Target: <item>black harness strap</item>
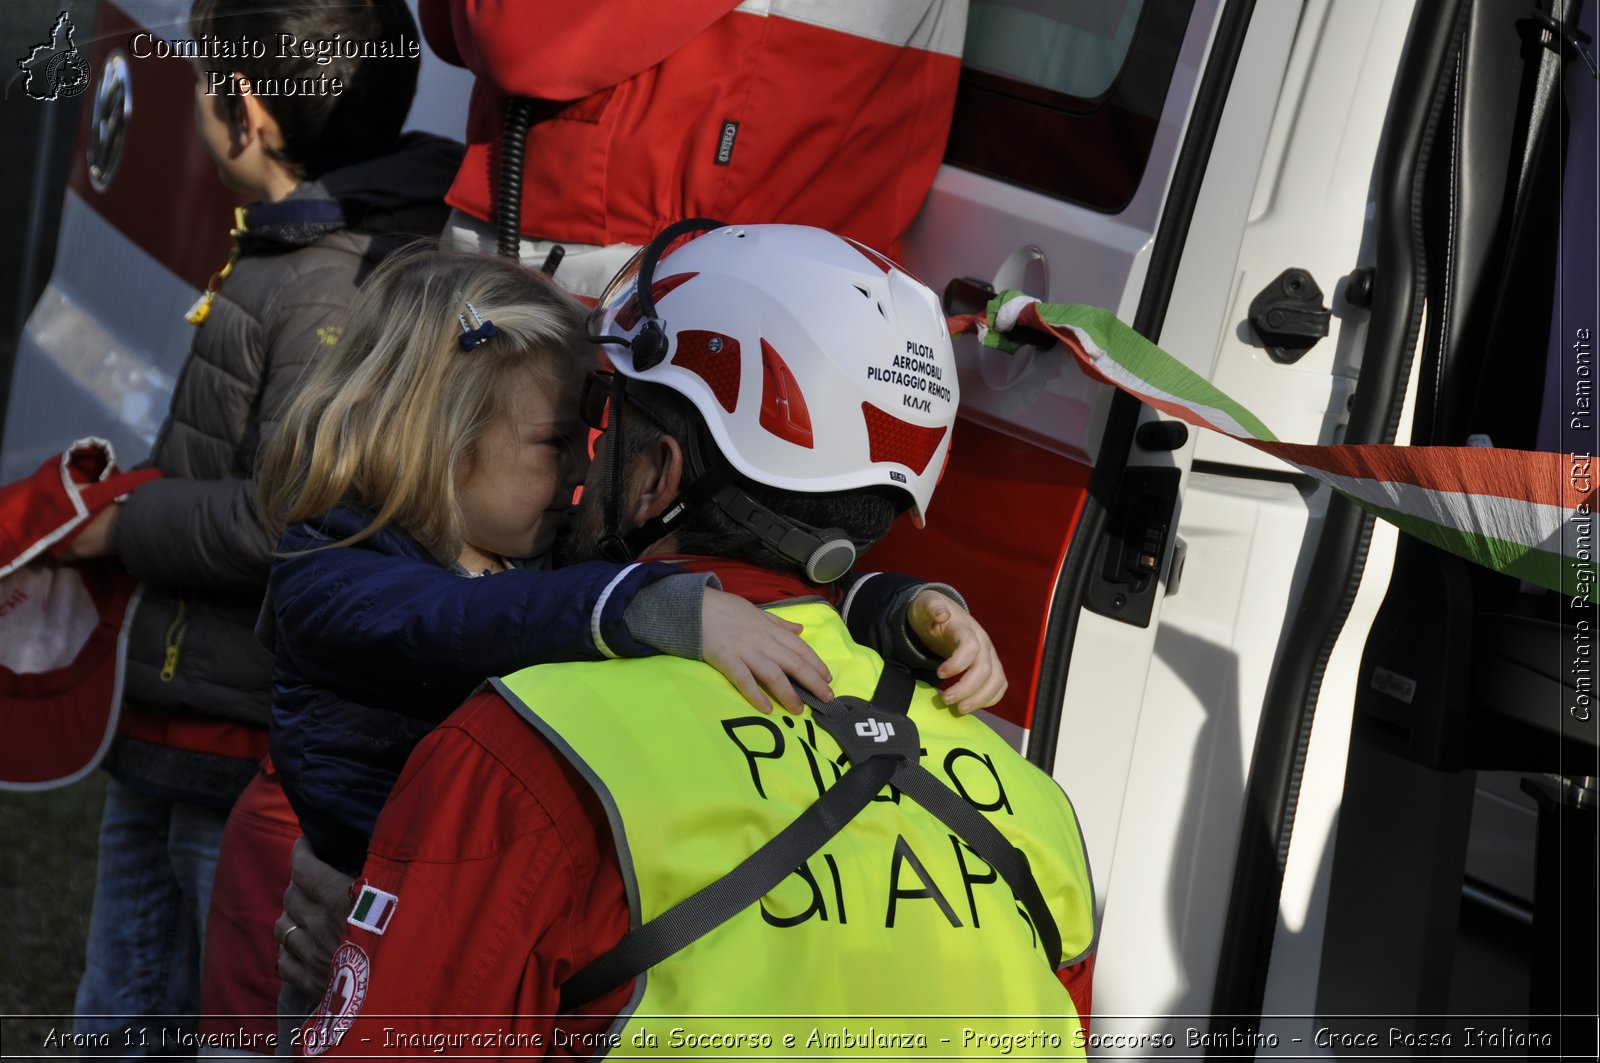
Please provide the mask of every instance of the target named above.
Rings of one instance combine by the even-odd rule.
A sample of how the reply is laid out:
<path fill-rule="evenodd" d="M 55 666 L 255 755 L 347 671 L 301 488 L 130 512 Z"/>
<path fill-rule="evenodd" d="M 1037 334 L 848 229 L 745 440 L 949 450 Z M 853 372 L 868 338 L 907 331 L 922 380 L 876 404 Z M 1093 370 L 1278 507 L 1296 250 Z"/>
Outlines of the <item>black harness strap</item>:
<path fill-rule="evenodd" d="M 915 691 L 916 682 L 908 671 L 886 662 L 871 699 L 872 703 L 880 708 L 901 716 L 906 715 Z M 829 711 L 827 703 L 816 703 L 800 688 L 801 697 L 817 712 L 819 704 L 825 715 Z"/>
<path fill-rule="evenodd" d="M 915 760 L 902 761 L 889 783 L 931 813 L 996 870 L 1026 908 L 1053 969 L 1059 968 L 1062 957 L 1059 930 L 1023 852 L 1015 846 L 979 811 Z M 874 704 L 904 714 L 915 689 L 915 682 L 906 671 L 887 665 L 872 698 Z M 807 698 L 815 711 L 818 707 Z M 821 706 L 825 715 L 829 707 Z"/>
<path fill-rule="evenodd" d="M 1023 852 L 1012 844 L 988 819 L 947 785 L 919 764 L 905 763 L 891 778 L 890 783 L 937 818 L 998 872 L 1027 910 L 1053 970 L 1059 968 L 1062 957 L 1059 930 Z"/>
<path fill-rule="evenodd" d="M 560 1012 L 570 1012 L 658 963 L 722 924 L 772 890 L 825 844 L 870 803 L 891 777 L 897 762 L 880 758 L 852 768 L 792 823 L 727 874 L 641 926 L 632 929 L 614 946 L 568 980 L 561 989 Z"/>

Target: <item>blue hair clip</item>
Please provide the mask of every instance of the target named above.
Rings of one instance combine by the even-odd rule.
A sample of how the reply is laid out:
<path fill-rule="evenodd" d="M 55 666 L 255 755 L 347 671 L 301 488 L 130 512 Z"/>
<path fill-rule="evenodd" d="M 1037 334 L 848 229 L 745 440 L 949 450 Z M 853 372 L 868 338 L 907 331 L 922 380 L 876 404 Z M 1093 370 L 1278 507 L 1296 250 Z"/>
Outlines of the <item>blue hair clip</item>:
<path fill-rule="evenodd" d="M 482 317 L 471 302 L 463 300 L 467 309 L 477 323 L 477 327 L 473 328 L 469 326 L 466 316 L 458 314 L 462 332 L 458 339 L 463 351 L 470 351 L 498 334 L 493 322 Z"/>

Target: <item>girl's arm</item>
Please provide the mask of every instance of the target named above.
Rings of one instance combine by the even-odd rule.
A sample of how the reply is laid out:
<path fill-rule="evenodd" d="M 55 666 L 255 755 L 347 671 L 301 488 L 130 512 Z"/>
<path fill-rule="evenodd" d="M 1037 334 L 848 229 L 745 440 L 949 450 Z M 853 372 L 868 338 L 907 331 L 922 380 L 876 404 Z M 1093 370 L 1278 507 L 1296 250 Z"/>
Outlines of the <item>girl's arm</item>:
<path fill-rule="evenodd" d="M 633 639 L 622 616 L 629 600 L 642 586 L 677 572 L 663 563 L 623 566 L 595 563 L 555 571 L 511 570 L 488 577 L 464 578 L 445 570 L 428 558 L 391 555 L 356 545 L 296 554 L 274 562 L 270 583 L 278 640 L 288 644 L 296 659 L 347 677 L 360 672 L 405 684 L 473 685 L 531 664 L 653 654 L 655 650 Z"/>
<path fill-rule="evenodd" d="M 723 592 L 715 575 L 683 573 L 643 587 L 625 611 L 625 618 L 634 637 L 664 653 L 710 663 L 727 677 L 753 707 L 768 714 L 773 710 L 768 692 L 790 713 L 800 714 L 804 707 L 793 687 L 795 681 L 824 701 L 832 701 L 831 674 L 815 652 L 797 637 L 802 628 L 753 605 L 745 599 Z"/>
<path fill-rule="evenodd" d="M 786 675 L 823 698 L 832 698 L 822 661 L 792 633 L 795 628 L 739 599 L 704 587 L 704 579 L 661 562 L 619 566 L 596 561 L 552 571 L 512 570 L 481 578 L 458 577 L 426 558 L 381 553 L 358 545 L 301 553 L 279 560 L 272 569 L 271 593 L 278 640 L 309 681 L 335 690 L 356 685 L 369 694 L 427 690 L 430 696 L 384 698 L 430 719 L 442 718 L 482 680 L 538 663 L 652 655 L 658 650 L 629 629 L 628 605 L 643 588 L 662 581 L 681 586 L 698 602 L 703 598 L 710 621 L 737 637 L 717 639 L 706 659 L 731 679 L 755 708 L 770 709 L 762 684 L 799 706 Z"/>
<path fill-rule="evenodd" d="M 965 600 L 950 585 L 924 582 L 898 573 L 868 573 L 853 580 L 840 609 L 855 640 L 933 683 L 960 677 L 941 691 L 944 701 L 961 714 L 995 705 L 1008 689 L 1004 671 L 987 633 L 966 608 Z"/>

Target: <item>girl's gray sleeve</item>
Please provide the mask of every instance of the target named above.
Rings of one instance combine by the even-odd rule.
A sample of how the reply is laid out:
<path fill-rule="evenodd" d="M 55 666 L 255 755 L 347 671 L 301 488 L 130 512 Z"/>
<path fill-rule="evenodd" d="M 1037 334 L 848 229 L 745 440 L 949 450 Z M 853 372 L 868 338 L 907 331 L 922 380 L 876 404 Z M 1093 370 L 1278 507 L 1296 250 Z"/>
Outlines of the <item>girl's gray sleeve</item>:
<path fill-rule="evenodd" d="M 693 660 L 703 660 L 702 620 L 705 588 L 721 589 L 721 583 L 713 573 L 684 573 L 663 578 L 640 589 L 625 609 L 624 620 L 635 640 L 667 654 Z"/>

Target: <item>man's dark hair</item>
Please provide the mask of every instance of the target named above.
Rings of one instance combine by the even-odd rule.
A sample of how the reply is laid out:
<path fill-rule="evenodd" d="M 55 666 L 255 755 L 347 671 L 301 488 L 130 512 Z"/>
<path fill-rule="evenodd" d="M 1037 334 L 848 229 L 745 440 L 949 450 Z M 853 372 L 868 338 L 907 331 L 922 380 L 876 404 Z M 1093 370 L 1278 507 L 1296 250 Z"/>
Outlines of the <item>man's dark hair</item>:
<path fill-rule="evenodd" d="M 825 493 L 793 492 L 758 483 L 727 469 L 724 474 L 758 502 L 779 515 L 818 528 L 838 528 L 863 548 L 883 537 L 910 501 L 904 493 L 884 485 Z M 714 462 L 722 460 L 697 408 L 679 392 L 659 385 L 628 381 L 629 407 L 642 406 L 649 416 L 634 408 L 624 410 L 621 469 L 628 469 L 640 455 L 667 434 L 677 439 L 687 452 L 693 447 Z M 681 552 L 725 558 L 804 577 L 803 567 L 772 549 L 710 501 L 696 507 L 673 528 Z"/>
<path fill-rule="evenodd" d="M 421 60 L 403 52 L 398 55 L 347 56 L 336 52 L 318 57 L 298 47 L 293 54 L 282 54 L 281 35 L 292 35 L 298 42 L 334 42 L 359 46 L 372 42 L 420 42 L 418 27 L 404 0 L 195 0 L 190 17 L 191 32 L 236 42 L 242 39 L 259 44 L 264 56 L 201 60 L 207 69 L 223 73 L 238 71 L 256 85 L 269 80 L 339 78 L 342 92 L 257 95 L 283 132 L 284 148 L 272 156 L 302 179 L 314 179 L 332 170 L 386 154 L 394 150 L 415 93 Z M 229 98 L 229 114 L 237 113 L 238 98 Z"/>

